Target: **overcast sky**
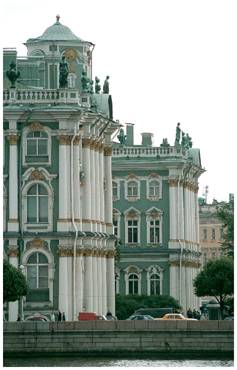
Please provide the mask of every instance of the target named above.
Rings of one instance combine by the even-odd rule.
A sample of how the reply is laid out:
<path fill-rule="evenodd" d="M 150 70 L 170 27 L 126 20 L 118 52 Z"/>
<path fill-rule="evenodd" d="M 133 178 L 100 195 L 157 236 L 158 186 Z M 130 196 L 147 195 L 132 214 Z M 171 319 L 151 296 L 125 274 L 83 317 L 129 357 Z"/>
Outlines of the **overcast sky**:
<path fill-rule="evenodd" d="M 202 163 L 207 172 L 200 177 L 200 197 L 205 186 L 209 186 L 208 202 L 215 198 L 219 201 L 228 199 L 228 194 L 235 191 L 236 153 L 237 97 L 237 59 L 236 46 L 237 24 L 237 2 L 230 0 L 173 0 L 82 0 L 53 0 L 37 2 L 30 0 L 3 0 L 2 5 L 2 47 L 16 47 L 20 56 L 26 55 L 26 47 L 21 44 L 29 38 L 39 36 L 54 23 L 58 13 L 61 17 L 60 22 L 69 27 L 78 37 L 96 44 L 93 55 L 93 74 L 103 81 L 106 75 L 110 75 L 110 91 L 113 97 L 114 111 L 114 119 L 119 119 L 121 123 L 130 122 L 135 123 L 135 144 L 141 143 L 141 132 L 154 132 L 154 145 L 159 145 L 163 138 L 168 138 L 169 143 L 173 145 L 175 138 L 175 130 L 177 122 L 181 122 L 181 129 L 192 137 L 195 148 L 200 148 Z"/>

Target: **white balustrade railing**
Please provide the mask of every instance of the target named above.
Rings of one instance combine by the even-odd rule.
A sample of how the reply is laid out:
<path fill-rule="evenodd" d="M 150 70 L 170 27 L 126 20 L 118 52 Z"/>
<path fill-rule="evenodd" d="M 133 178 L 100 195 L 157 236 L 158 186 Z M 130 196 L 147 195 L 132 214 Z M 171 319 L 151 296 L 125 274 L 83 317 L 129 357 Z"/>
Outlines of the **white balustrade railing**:
<path fill-rule="evenodd" d="M 123 147 L 113 148 L 113 157 L 131 157 L 135 158 L 142 157 L 164 157 L 168 156 L 173 157 L 173 156 L 182 157 L 186 157 L 187 155 L 187 150 L 181 147 L 175 147 L 171 146 L 167 147 L 129 147 L 125 146 Z"/>
<path fill-rule="evenodd" d="M 85 106 L 90 107 L 90 98 L 88 95 L 82 96 L 80 95 L 78 90 L 68 89 L 43 89 L 35 90 L 37 89 L 32 90 L 28 89 L 10 89 L 3 91 L 3 103 L 25 104 L 48 103 L 46 104 L 59 103 L 72 103 L 77 104 L 81 106 Z"/>

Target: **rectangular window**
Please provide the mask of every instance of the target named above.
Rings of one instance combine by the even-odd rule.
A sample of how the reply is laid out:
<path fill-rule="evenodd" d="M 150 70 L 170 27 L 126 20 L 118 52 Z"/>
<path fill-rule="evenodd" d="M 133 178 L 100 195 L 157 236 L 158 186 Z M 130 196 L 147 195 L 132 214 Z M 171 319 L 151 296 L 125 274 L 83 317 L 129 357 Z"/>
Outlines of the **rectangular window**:
<path fill-rule="evenodd" d="M 30 289 L 34 289 L 37 288 L 37 267 L 35 266 L 28 266 L 27 269 L 27 279 L 28 285 Z"/>
<path fill-rule="evenodd" d="M 128 223 L 128 243 L 137 243 L 138 241 L 138 221 L 136 220 L 129 220 Z"/>
<path fill-rule="evenodd" d="M 38 142 L 38 155 L 41 156 L 39 155 L 43 156 L 48 154 L 47 152 L 48 144 L 48 140 L 46 139 L 39 139 Z"/>
<path fill-rule="evenodd" d="M 56 89 L 58 86 L 58 78 L 57 65 L 50 65 L 49 68 L 49 81 L 50 89 Z"/>
<path fill-rule="evenodd" d="M 118 221 L 117 220 L 113 220 L 114 235 L 118 236 Z"/>
<path fill-rule="evenodd" d="M 39 222 L 48 222 L 48 197 L 46 196 L 43 196 L 39 197 Z"/>
<path fill-rule="evenodd" d="M 203 229 L 203 239 L 206 240 L 207 240 L 207 229 Z"/>
<path fill-rule="evenodd" d="M 150 223 L 150 243 L 159 243 L 160 241 L 160 225 L 159 220 L 151 220 Z"/>
<path fill-rule="evenodd" d="M 47 288 L 48 286 L 48 266 L 39 266 L 39 288 Z"/>
<path fill-rule="evenodd" d="M 37 143 L 35 139 L 27 139 L 27 155 L 32 156 L 38 155 L 37 154 Z"/>
<path fill-rule="evenodd" d="M 212 232 L 212 240 L 215 240 L 215 229 L 213 227 Z"/>
<path fill-rule="evenodd" d="M 36 223 L 37 221 L 37 198 L 34 196 L 28 196 L 27 199 L 27 222 L 32 223 Z"/>

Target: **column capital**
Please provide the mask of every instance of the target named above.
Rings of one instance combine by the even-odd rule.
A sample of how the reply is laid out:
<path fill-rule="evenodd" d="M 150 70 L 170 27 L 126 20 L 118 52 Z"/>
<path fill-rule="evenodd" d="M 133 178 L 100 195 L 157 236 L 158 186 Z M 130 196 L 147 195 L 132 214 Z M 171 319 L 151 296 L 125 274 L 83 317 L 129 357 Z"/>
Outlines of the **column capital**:
<path fill-rule="evenodd" d="M 104 146 L 104 155 L 107 156 L 112 156 L 112 146 Z"/>
<path fill-rule="evenodd" d="M 10 146 L 11 145 L 17 145 L 17 142 L 19 138 L 19 134 L 14 134 L 12 133 L 7 136 Z"/>
<path fill-rule="evenodd" d="M 69 135 L 60 135 L 58 136 L 59 142 L 59 144 L 62 145 L 70 145 L 71 141 L 71 139 Z"/>
<path fill-rule="evenodd" d="M 99 152 L 102 153 L 104 152 L 104 145 L 105 144 L 101 143 L 99 145 Z"/>
<path fill-rule="evenodd" d="M 116 254 L 116 251 L 112 250 L 110 250 L 106 252 L 107 259 L 108 258 L 114 258 Z"/>
<path fill-rule="evenodd" d="M 73 251 L 71 247 L 65 246 L 59 246 L 58 251 L 59 257 L 69 257 L 73 255 Z"/>
<path fill-rule="evenodd" d="M 91 144 L 91 139 L 89 138 L 82 138 L 82 147 L 85 148 L 90 148 Z"/>
<path fill-rule="evenodd" d="M 8 246 L 8 256 L 11 257 L 17 257 L 19 254 L 19 250 L 18 246 Z"/>
<path fill-rule="evenodd" d="M 169 186 L 172 187 L 177 187 L 178 185 L 178 179 L 170 178 L 169 177 L 168 182 Z"/>

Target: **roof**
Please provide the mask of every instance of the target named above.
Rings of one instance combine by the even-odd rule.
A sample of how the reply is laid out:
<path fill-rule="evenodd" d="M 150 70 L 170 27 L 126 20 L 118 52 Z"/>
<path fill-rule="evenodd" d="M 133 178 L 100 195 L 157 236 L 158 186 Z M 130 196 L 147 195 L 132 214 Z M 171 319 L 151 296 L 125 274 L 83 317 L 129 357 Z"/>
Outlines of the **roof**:
<path fill-rule="evenodd" d="M 36 38 L 28 39 L 27 42 L 51 41 L 71 41 L 75 40 L 80 41 L 84 41 L 78 37 L 71 31 L 69 27 L 62 25 L 59 21 L 59 16 L 55 17 L 57 18 L 56 22 L 51 26 L 46 29 L 42 35 Z"/>

